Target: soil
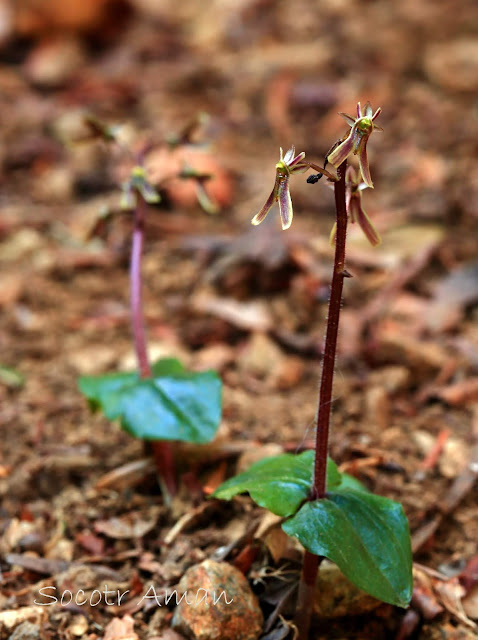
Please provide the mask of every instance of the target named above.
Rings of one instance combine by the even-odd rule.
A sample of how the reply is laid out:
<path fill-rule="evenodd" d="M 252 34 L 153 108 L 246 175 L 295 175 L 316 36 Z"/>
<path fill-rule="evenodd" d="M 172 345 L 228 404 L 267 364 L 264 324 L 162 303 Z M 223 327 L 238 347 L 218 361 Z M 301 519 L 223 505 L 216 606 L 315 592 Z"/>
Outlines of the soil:
<path fill-rule="evenodd" d="M 275 210 L 259 228 L 249 225 L 273 187 L 279 148 L 294 146 L 317 164 L 348 128 L 337 112 L 355 113 L 357 100 L 383 109 L 368 148 L 375 189 L 363 193 L 364 206 L 383 238 L 380 248 L 371 248 L 355 224 L 350 228 L 345 289 L 333 405 L 330 452 L 341 468 L 361 480 L 370 490 L 401 502 L 409 519 L 415 553 L 416 591 L 408 613 L 389 606 L 314 622 L 313 638 L 478 638 L 476 601 L 478 424 L 478 266 L 476 252 L 478 118 L 476 108 L 478 4 L 471 0 L 424 0 L 395 3 L 352 0 L 324 3 L 261 0 L 157 2 L 150 0 L 52 3 L 42 0 L 20 3 L 0 1 L 0 111 L 1 115 L 0 318 L 0 492 L 1 612 L 26 612 L 43 586 L 91 589 L 107 581 L 130 593 L 122 606 L 50 606 L 0 631 L 8 638 L 31 623 L 30 638 L 167 638 L 174 608 L 139 605 L 150 581 L 173 588 L 191 565 L 219 555 L 245 572 L 267 618 L 273 613 L 278 571 L 292 567 L 286 586 L 297 577 L 298 549 L 286 548 L 281 556 L 266 535 L 255 538 L 251 526 L 266 516 L 245 497 L 231 503 L 205 502 L 205 495 L 253 457 L 311 447 L 333 251 L 327 240 L 333 223 L 333 193 L 322 180 L 311 186 L 302 175 L 292 180 L 293 228 L 283 233 Z M 123 150 L 91 137 L 83 119 L 89 114 L 119 128 L 122 142 L 145 156 L 163 198 L 147 212 L 143 291 L 151 359 L 173 355 L 193 370 L 217 369 L 225 383 L 223 417 L 215 443 L 201 447 L 175 446 L 180 489 L 171 506 L 165 505 L 147 448 L 99 414 L 92 414 L 77 387 L 78 376 L 136 368 L 130 330 L 128 266 L 131 219 L 119 210 L 121 186 L 132 166 Z M 170 180 L 185 163 L 215 178 L 202 182 L 219 213 L 207 213 L 198 205 L 195 180 Z M 264 638 L 294 637 L 277 616 Z M 111 627 L 111 621 L 132 615 L 135 626 Z M 179 137 L 179 151 L 166 144 L 173 136 Z"/>

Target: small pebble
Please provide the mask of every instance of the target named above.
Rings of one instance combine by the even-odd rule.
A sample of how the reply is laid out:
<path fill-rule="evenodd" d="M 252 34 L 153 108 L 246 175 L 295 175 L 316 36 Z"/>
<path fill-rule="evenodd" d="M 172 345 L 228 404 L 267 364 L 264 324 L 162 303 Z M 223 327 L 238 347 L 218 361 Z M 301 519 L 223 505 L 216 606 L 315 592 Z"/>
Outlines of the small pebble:
<path fill-rule="evenodd" d="M 10 636 L 8 640 L 37 640 L 41 637 L 40 634 L 40 629 L 39 625 L 28 621 L 25 621 L 18 626 Z"/>

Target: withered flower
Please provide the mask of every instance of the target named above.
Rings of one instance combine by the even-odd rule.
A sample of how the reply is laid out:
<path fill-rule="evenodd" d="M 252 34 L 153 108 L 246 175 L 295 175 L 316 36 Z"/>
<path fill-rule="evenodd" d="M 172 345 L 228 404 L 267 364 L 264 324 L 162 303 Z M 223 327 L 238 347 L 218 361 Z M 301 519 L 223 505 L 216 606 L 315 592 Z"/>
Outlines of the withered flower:
<path fill-rule="evenodd" d="M 382 111 L 379 107 L 374 114 L 369 102 L 367 102 L 363 110 L 363 112 L 359 101 L 357 104 L 357 118 L 354 118 L 344 113 L 340 113 L 352 129 L 347 136 L 328 156 L 328 162 L 337 168 L 352 154 L 359 156 L 359 166 L 363 181 L 367 187 L 373 188 L 373 183 L 371 178 L 367 155 L 367 142 L 371 134 L 374 130 L 383 131 L 381 127 L 375 124 L 374 121 Z"/>

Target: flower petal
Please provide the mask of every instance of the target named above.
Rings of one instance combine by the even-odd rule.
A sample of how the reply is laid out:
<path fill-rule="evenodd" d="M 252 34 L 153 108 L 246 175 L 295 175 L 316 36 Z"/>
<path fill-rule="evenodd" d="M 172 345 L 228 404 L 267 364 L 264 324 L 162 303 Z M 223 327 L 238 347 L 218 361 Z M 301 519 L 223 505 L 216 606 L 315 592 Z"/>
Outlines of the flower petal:
<path fill-rule="evenodd" d="M 277 187 L 276 185 L 262 208 L 254 217 L 251 222 L 252 225 L 259 225 L 265 218 L 269 212 L 273 205 L 276 199 L 276 193 Z"/>
<path fill-rule="evenodd" d="M 298 164 L 302 162 L 302 161 L 305 157 L 305 152 L 301 152 L 296 156 L 288 163 L 291 170 Z"/>
<path fill-rule="evenodd" d="M 150 183 L 145 180 L 138 182 L 137 189 L 147 204 L 152 204 L 160 202 L 161 198 L 159 194 L 156 190 Z"/>
<path fill-rule="evenodd" d="M 340 144 L 329 154 L 327 159 L 330 164 L 337 168 L 344 162 L 353 151 L 355 138 L 356 138 L 354 128 L 352 129 L 345 141 Z"/>
<path fill-rule="evenodd" d="M 286 152 L 285 156 L 282 157 L 282 148 L 281 151 L 281 159 L 286 165 L 290 165 L 293 162 L 295 154 L 295 147 L 293 144 L 292 147 Z M 305 151 L 304 154 L 305 156 Z"/>
<path fill-rule="evenodd" d="M 375 124 L 374 123 L 373 128 L 374 131 L 382 132 L 385 130 L 380 126 Z"/>
<path fill-rule="evenodd" d="M 202 181 L 197 180 L 195 185 L 196 189 L 196 197 L 199 204 L 204 211 L 209 214 L 213 215 L 218 214 L 220 210 L 218 204 L 210 198 L 208 194 Z"/>
<path fill-rule="evenodd" d="M 289 228 L 292 222 L 293 215 L 293 211 L 289 188 L 289 177 L 285 175 L 281 180 L 279 184 L 277 198 L 278 196 L 279 208 L 282 225 L 282 229 L 285 230 Z"/>
<path fill-rule="evenodd" d="M 351 187 L 355 186 L 358 182 L 358 177 L 356 173 L 355 169 L 350 163 L 347 167 L 345 179 L 346 180 L 346 184 Z"/>
<path fill-rule="evenodd" d="M 130 211 L 135 209 L 137 202 L 137 198 L 136 194 L 133 190 L 129 181 L 122 185 L 122 194 L 120 204 L 120 210 Z"/>
<path fill-rule="evenodd" d="M 348 218 L 349 216 L 351 223 L 354 223 L 358 220 L 359 210 L 361 206 L 361 198 L 360 194 L 355 193 L 350 195 L 346 202 Z"/>
<path fill-rule="evenodd" d="M 347 114 L 343 112 L 339 112 L 339 115 L 342 116 L 351 127 L 355 124 L 356 119 Z"/>
<path fill-rule="evenodd" d="M 360 119 L 362 116 L 361 104 L 359 101 L 357 104 L 357 119 Z"/>
<path fill-rule="evenodd" d="M 365 106 L 363 112 L 365 117 L 371 118 L 373 113 L 373 111 L 371 105 L 369 101 L 368 100 Z"/>
<path fill-rule="evenodd" d="M 298 173 L 302 173 L 310 169 L 310 167 L 309 163 L 305 162 L 300 162 L 299 164 L 292 166 L 290 166 L 290 172 L 291 174 Z"/>
<path fill-rule="evenodd" d="M 381 238 L 379 234 L 372 223 L 370 219 L 362 207 L 361 200 L 362 199 L 356 198 L 357 203 L 357 207 L 355 208 L 355 212 L 357 222 L 361 228 L 368 240 L 373 247 L 378 246 L 381 242 Z"/>
<path fill-rule="evenodd" d="M 374 188 L 370 172 L 367 153 L 366 144 L 363 144 L 359 156 L 359 165 L 363 180 L 366 185 L 371 188 Z"/>
<path fill-rule="evenodd" d="M 376 119 L 380 113 L 381 113 L 382 109 L 380 106 L 373 115 L 372 117 L 372 121 Z"/>

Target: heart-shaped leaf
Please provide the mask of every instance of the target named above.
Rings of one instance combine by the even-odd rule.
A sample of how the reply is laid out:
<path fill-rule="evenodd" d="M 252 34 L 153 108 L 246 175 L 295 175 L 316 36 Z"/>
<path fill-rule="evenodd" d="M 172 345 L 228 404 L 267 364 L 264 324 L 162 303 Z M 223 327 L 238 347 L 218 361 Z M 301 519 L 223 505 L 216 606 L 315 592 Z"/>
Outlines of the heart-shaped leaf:
<path fill-rule="evenodd" d="M 405 608 L 410 602 L 413 584 L 412 575 L 412 556 L 408 523 L 400 504 L 386 498 L 355 490 L 339 487 L 324 499 L 305 503 L 296 514 L 282 525 L 286 533 L 297 538 L 309 552 L 326 557 L 335 563 L 352 583 L 378 599 Z"/>
<path fill-rule="evenodd" d="M 101 408 L 109 420 L 119 419 L 123 428 L 137 438 L 148 440 L 179 440 L 196 443 L 206 443 L 212 440 L 219 425 L 221 414 L 221 381 L 217 374 L 213 371 L 197 373 L 187 372 L 177 359 L 163 359 L 152 366 L 153 378 L 142 378 L 135 372 L 108 374 L 101 376 L 84 376 L 79 379 L 79 389 L 88 399 L 93 409 Z"/>
<path fill-rule="evenodd" d="M 268 509 L 275 514 L 284 517 L 294 514 L 304 500 L 308 499 L 312 486 L 314 451 L 309 450 L 298 455 L 290 454 L 284 454 L 262 460 L 254 464 L 246 471 L 224 482 L 214 493 L 212 497 L 228 500 L 241 493 L 248 492 L 253 500 L 260 506 Z M 341 475 L 333 461 L 328 458 L 327 471 L 327 485 L 331 488 L 340 486 Z"/>

